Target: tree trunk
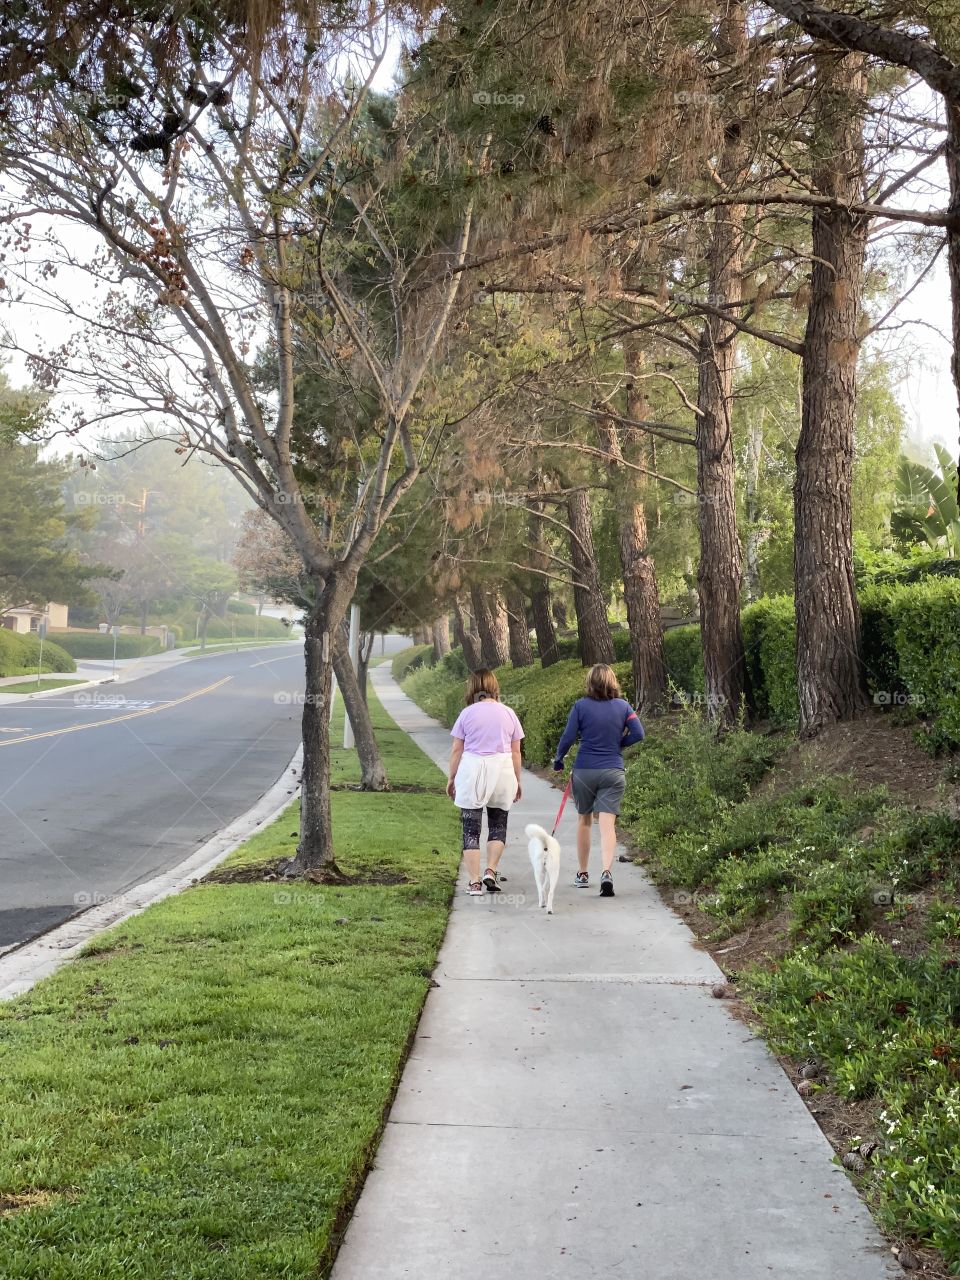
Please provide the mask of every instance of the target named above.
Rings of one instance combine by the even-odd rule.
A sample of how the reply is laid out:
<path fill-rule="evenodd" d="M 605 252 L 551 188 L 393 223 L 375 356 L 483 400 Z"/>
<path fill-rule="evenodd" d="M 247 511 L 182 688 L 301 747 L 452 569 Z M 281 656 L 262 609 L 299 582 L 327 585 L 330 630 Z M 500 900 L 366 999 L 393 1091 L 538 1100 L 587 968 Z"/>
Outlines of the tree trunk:
<path fill-rule="evenodd" d="M 205 651 L 207 642 L 207 638 L 210 615 L 209 611 L 204 607 L 200 615 L 199 624 L 199 636 L 201 653 Z"/>
<path fill-rule="evenodd" d="M 145 635 L 146 633 L 147 621 L 149 609 L 149 600 L 141 601 L 140 618 L 140 634 Z"/>
<path fill-rule="evenodd" d="M 697 455 L 699 554 L 698 579 L 707 712 L 721 723 L 730 723 L 737 718 L 746 690 L 746 669 L 740 614 L 742 560 L 737 528 L 734 483 L 734 458 L 731 421 L 737 330 L 719 314 L 705 316 L 699 349 Z M 708 263 L 710 302 L 718 311 L 741 302 L 744 206 L 732 205 L 714 211 Z M 726 106 L 728 121 L 718 168 L 722 187 L 735 191 L 749 162 L 749 152 L 741 138 L 740 99 Z M 742 4 L 732 2 L 718 29 L 716 44 L 720 63 L 734 63 L 743 57 L 747 37 Z"/>
<path fill-rule="evenodd" d="M 448 614 L 445 613 L 432 624 L 432 638 L 435 660 L 439 663 L 450 651 L 450 631 Z"/>
<path fill-rule="evenodd" d="M 361 769 L 361 788 L 365 791 L 384 791 L 389 789 L 387 775 L 382 761 L 368 708 L 350 658 L 348 641 L 344 626 L 337 628 L 333 662 L 338 685 L 352 729 Z"/>
<path fill-rule="evenodd" d="M 951 365 L 958 410 L 960 416 L 960 230 L 952 228 L 947 231 L 948 265 L 951 291 L 952 331 L 953 343 Z M 960 223 L 960 106 L 945 101 L 948 127 L 946 158 L 950 192 L 950 212 Z M 958 501 L 960 501 L 960 468 L 958 468 Z"/>
<path fill-rule="evenodd" d="M 567 629 L 568 625 L 568 608 L 566 602 L 561 599 L 553 599 L 551 606 L 553 616 L 558 627 L 562 630 Z"/>
<path fill-rule="evenodd" d="M 589 497 L 586 489 L 576 489 L 567 496 L 567 519 L 570 530 L 571 561 L 574 569 L 574 605 L 577 618 L 578 639 L 581 661 L 586 667 L 598 663 L 614 663 L 615 655 L 606 609 L 606 603 L 600 588 L 598 569 L 593 540 Z"/>
<path fill-rule="evenodd" d="M 296 859 L 289 869 L 293 871 L 337 871 L 334 855 L 330 807 L 330 737 L 329 728 L 332 691 L 332 652 L 329 610 L 325 590 L 319 590 L 317 601 L 305 620 L 305 693 L 302 718 L 303 764 L 301 779 L 301 827 Z"/>
<path fill-rule="evenodd" d="M 541 666 L 546 668 L 560 660 L 551 606 L 549 581 L 544 575 L 549 563 L 545 553 L 543 522 L 540 515 L 541 506 L 534 500 L 529 521 L 530 563 L 532 569 L 541 571 L 531 573 L 530 603 Z M 539 487 L 540 476 L 536 479 Z"/>
<path fill-rule="evenodd" d="M 648 713 L 664 705 L 668 698 L 668 684 L 663 649 L 663 635 L 658 587 L 653 559 L 649 554 L 646 506 L 647 476 L 624 466 L 626 461 L 642 466 L 650 465 L 646 433 L 639 433 L 629 450 L 629 458 L 625 457 L 618 429 L 612 421 L 601 422 L 601 446 L 607 452 L 614 478 L 619 521 L 619 544 L 624 593 L 630 637 L 634 705 L 640 711 Z M 640 381 L 628 382 L 626 415 L 634 421 L 644 421 L 648 416 L 648 407 Z M 642 371 L 643 357 L 634 337 L 630 336 L 623 341 L 626 372 L 636 375 Z"/>
<path fill-rule="evenodd" d="M 361 633 L 358 652 L 358 660 L 357 681 L 364 704 L 368 705 L 367 689 L 369 666 L 375 636 L 373 632 Z"/>
<path fill-rule="evenodd" d="M 861 216 L 847 213 L 845 207 L 864 198 L 863 114 L 866 86 L 863 55 L 823 54 L 817 59 L 817 91 L 813 152 L 818 161 L 814 174 L 815 189 L 839 201 L 840 208 L 814 210 L 813 225 L 811 297 L 804 346 L 802 424 L 796 452 L 794 561 L 797 628 L 797 665 L 801 736 L 811 736 L 827 724 L 852 718 L 867 707 L 860 648 L 860 620 L 853 573 L 851 490 L 856 407 L 860 312 L 868 222 Z"/>
<path fill-rule="evenodd" d="M 507 591 L 507 610 L 510 661 L 515 668 L 532 666 L 533 657 L 530 639 L 529 627 L 526 615 L 526 603 L 522 592 L 514 586 Z"/>
<path fill-rule="evenodd" d="M 481 641 L 481 653 L 483 665 L 493 669 L 506 664 L 509 659 L 509 636 L 504 609 L 496 593 L 492 593 L 492 605 L 482 588 L 475 586 L 471 590 L 471 599 L 475 618 Z"/>
<path fill-rule="evenodd" d="M 560 658 L 551 608 L 550 589 L 545 579 L 537 578 L 532 588 L 530 596 L 531 607 L 541 666 L 545 668 L 555 664 Z"/>
<path fill-rule="evenodd" d="M 463 651 L 466 664 L 470 671 L 475 671 L 483 665 L 478 637 L 471 631 L 469 619 L 460 601 L 456 600 L 454 604 L 454 626 L 455 636 Z"/>
<path fill-rule="evenodd" d="M 751 419 L 748 430 L 745 487 L 745 515 L 747 527 L 745 566 L 745 588 L 747 601 L 755 601 L 760 594 L 759 551 L 764 533 L 760 526 L 760 514 L 758 495 L 763 438 L 763 423 L 766 409 L 761 405 L 759 418 Z"/>

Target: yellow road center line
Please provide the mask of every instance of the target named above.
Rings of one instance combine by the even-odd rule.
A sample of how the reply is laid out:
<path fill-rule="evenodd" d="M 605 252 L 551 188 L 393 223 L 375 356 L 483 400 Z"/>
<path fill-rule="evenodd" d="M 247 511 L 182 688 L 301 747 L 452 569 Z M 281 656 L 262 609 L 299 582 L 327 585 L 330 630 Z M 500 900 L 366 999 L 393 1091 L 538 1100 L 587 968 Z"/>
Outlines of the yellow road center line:
<path fill-rule="evenodd" d="M 234 677 L 228 676 L 183 696 L 160 705 L 97 721 L 41 732 L 18 738 L 0 741 L 0 748 L 81 731 L 90 730 L 107 725 L 164 711 L 215 690 L 230 681 Z"/>

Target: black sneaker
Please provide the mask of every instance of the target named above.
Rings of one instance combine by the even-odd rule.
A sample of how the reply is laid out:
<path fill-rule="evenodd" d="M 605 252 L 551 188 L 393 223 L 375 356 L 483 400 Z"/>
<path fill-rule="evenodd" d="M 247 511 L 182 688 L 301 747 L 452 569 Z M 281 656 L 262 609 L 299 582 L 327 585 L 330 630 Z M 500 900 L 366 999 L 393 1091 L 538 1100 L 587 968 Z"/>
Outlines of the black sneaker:
<path fill-rule="evenodd" d="M 482 879 L 482 883 L 490 893 L 498 893 L 502 891 L 498 879 L 497 872 L 488 867 Z"/>
<path fill-rule="evenodd" d="M 600 896 L 614 896 L 614 889 L 612 876 L 609 871 L 604 871 L 601 876 L 600 885 Z"/>

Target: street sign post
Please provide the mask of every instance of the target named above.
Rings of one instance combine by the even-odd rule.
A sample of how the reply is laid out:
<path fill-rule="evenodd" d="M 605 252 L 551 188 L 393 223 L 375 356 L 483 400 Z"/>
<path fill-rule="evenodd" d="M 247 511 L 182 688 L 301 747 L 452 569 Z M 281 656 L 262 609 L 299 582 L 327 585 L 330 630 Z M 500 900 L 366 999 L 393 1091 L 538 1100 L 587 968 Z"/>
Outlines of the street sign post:
<path fill-rule="evenodd" d="M 37 681 L 37 686 L 39 689 L 41 682 L 43 658 L 43 645 L 47 632 L 48 620 L 45 615 L 38 623 L 38 634 L 40 643 L 39 650 Z"/>

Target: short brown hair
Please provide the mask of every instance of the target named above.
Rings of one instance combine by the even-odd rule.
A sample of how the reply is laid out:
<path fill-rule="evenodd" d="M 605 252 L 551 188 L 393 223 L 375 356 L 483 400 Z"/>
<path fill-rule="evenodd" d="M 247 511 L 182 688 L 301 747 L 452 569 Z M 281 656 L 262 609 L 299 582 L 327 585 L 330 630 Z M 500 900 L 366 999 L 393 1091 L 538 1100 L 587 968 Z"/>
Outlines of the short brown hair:
<path fill-rule="evenodd" d="M 470 706 L 482 696 L 499 700 L 500 694 L 499 684 L 493 671 L 487 668 L 481 668 L 469 675 L 465 688 L 464 706 Z"/>
<path fill-rule="evenodd" d="M 606 664 L 596 664 L 588 671 L 586 682 L 586 695 L 591 698 L 601 700 L 610 700 L 623 697 L 616 675 L 610 666 Z"/>

